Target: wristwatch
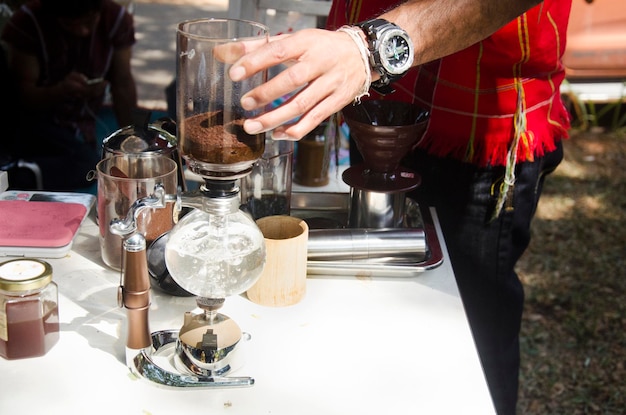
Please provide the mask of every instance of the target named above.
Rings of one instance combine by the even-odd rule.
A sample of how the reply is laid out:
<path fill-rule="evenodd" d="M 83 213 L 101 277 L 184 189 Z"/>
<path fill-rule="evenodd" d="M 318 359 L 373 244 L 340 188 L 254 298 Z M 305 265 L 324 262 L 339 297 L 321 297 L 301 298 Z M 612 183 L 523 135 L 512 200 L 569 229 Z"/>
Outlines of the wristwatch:
<path fill-rule="evenodd" d="M 379 73 L 380 79 L 371 84 L 371 88 L 384 95 L 391 93 L 394 91 L 390 83 L 399 79 L 404 76 L 413 63 L 414 51 L 412 41 L 406 32 L 398 26 L 383 19 L 373 19 L 358 24 L 365 34 L 368 41 L 368 46 L 370 53 L 370 64 L 372 69 Z"/>

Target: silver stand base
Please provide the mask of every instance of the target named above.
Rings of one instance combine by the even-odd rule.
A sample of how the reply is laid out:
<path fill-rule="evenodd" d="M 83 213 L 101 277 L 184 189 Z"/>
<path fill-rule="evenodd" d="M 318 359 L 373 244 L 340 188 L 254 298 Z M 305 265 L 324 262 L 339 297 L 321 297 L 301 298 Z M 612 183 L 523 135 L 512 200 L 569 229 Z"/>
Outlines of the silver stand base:
<path fill-rule="evenodd" d="M 248 387 L 254 385 L 254 379 L 249 377 L 205 376 L 189 373 L 182 373 L 166 369 L 156 363 L 154 358 L 172 356 L 178 339 L 178 330 L 165 330 L 152 333 L 152 347 L 137 350 L 126 348 L 126 357 L 127 365 L 133 374 L 141 378 L 152 382 L 162 387 L 181 388 L 196 388 L 207 389 L 233 387 Z"/>

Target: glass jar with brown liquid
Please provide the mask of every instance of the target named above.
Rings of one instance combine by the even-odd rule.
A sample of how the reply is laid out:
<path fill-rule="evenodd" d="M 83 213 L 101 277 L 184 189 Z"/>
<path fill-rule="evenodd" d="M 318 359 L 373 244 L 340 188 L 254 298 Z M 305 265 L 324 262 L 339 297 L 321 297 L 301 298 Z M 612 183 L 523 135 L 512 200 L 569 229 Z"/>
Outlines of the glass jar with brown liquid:
<path fill-rule="evenodd" d="M 36 259 L 20 258 L 0 263 L 0 356 L 8 360 L 41 356 L 47 353 L 59 339 L 58 287 L 52 280 L 52 267 L 44 261 Z"/>
<path fill-rule="evenodd" d="M 330 156 L 330 141 L 326 138 L 325 133 L 329 123 L 322 123 L 316 128 L 297 143 L 297 147 L 295 167 L 294 182 L 303 186 L 318 187 L 324 186 L 328 184 L 330 180 L 329 176 Z"/>

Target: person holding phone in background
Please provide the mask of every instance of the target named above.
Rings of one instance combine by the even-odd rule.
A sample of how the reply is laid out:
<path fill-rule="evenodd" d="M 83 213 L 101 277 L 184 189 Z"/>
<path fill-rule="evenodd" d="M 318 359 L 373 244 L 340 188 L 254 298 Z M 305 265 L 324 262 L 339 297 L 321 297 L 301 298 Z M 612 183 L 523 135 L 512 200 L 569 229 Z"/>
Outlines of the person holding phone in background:
<path fill-rule="evenodd" d="M 92 185 L 87 178 L 88 172 L 94 169 L 101 156 L 101 150 L 97 148 L 96 129 L 97 114 L 103 106 L 107 88 L 110 92 L 114 113 L 120 127 L 132 124 L 132 114 L 137 105 L 137 93 L 130 62 L 135 36 L 133 18 L 123 7 L 111 0 L 33 0 L 25 3 L 15 11 L 3 29 L 2 40 L 7 50 L 8 64 L 17 88 L 16 104 L 20 109 L 17 132 L 14 136 L 0 138 L 0 146 L 14 157 L 36 162 L 42 171 L 44 190 L 78 190 Z"/>

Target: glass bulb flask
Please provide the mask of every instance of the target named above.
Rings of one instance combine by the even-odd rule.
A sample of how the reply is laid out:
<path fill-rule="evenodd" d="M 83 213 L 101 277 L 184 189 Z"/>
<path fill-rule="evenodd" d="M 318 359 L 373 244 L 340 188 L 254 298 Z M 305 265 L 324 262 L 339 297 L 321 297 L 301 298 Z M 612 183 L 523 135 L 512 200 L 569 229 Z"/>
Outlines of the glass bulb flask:
<path fill-rule="evenodd" d="M 165 249 L 165 260 L 169 273 L 177 284 L 187 291 L 197 296 L 198 309 L 185 313 L 176 348 L 178 368 L 206 376 L 221 376 L 233 369 L 236 347 L 245 336 L 237 324 L 227 316 L 218 312 L 226 297 L 247 291 L 260 277 L 265 261 L 265 245 L 263 235 L 250 215 L 240 210 L 239 193 L 234 181 L 220 181 L 216 183 L 206 180 L 211 184 L 202 186 L 199 194 L 194 197 L 182 197 L 182 205 L 195 207 L 192 211 L 180 219 L 171 231 Z"/>

